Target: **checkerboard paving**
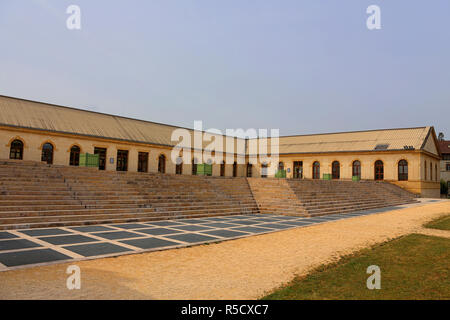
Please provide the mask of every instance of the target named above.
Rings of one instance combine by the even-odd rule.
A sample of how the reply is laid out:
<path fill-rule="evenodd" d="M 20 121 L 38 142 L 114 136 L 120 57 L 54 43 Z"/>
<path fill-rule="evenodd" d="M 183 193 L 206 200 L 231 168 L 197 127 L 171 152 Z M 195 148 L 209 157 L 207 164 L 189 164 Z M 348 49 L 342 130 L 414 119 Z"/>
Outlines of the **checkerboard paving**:
<path fill-rule="evenodd" d="M 196 218 L 135 223 L 127 223 L 103 225 L 81 226 L 20 230 L 0 231 L 0 271 L 45 264 L 57 263 L 87 259 L 106 257 L 132 253 L 183 247 L 212 242 L 216 242 L 306 226 L 382 212 L 399 208 L 399 206 L 346 214 L 337 214 L 310 218 L 263 214 L 254 214 L 234 216 L 225 216 L 194 219 Z"/>

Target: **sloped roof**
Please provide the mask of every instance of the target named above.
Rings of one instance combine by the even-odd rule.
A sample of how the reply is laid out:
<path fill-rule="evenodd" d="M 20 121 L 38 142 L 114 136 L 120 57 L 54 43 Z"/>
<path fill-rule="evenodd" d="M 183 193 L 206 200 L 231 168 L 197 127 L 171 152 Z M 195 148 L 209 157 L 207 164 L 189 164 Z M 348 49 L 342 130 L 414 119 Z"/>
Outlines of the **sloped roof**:
<path fill-rule="evenodd" d="M 450 140 L 440 140 L 442 141 L 438 141 L 439 145 L 440 151 L 442 154 L 450 154 Z"/>
<path fill-rule="evenodd" d="M 404 150 L 406 148 L 413 148 L 416 150 L 422 150 L 428 135 L 432 127 L 419 127 L 415 128 L 389 129 L 335 133 L 304 135 L 279 137 L 279 154 L 310 153 L 347 152 L 378 151 Z"/>
<path fill-rule="evenodd" d="M 190 132 L 192 139 L 194 130 L 185 128 L 118 116 L 83 110 L 3 96 L 0 96 L 0 125 L 4 125 L 18 127 L 81 135 L 113 139 L 134 142 L 167 146 L 173 146 L 177 145 L 178 141 L 171 141 L 172 132 L 176 129 L 186 129 Z M 238 138 L 222 135 L 208 134 L 207 135 L 223 139 L 223 151 L 226 147 L 226 143 L 231 143 L 234 138 L 235 142 Z M 202 142 L 205 149 L 212 142 Z M 235 143 L 235 152 L 237 147 L 237 143 Z"/>
<path fill-rule="evenodd" d="M 0 125 L 81 135 L 133 142 L 166 146 L 174 146 L 179 142 L 170 140 L 174 129 L 187 129 L 191 134 L 192 139 L 194 130 L 180 127 L 95 112 L 32 101 L 4 96 L 0 96 Z M 334 133 L 290 136 L 279 137 L 279 154 L 373 151 L 382 150 L 404 150 L 405 146 L 414 148 L 416 150 L 424 150 L 426 140 L 433 131 L 431 127 L 415 127 L 417 128 L 387 129 Z M 226 145 L 234 142 L 235 153 L 238 145 L 237 141 L 244 143 L 243 139 L 223 135 L 205 134 L 222 140 L 222 151 L 226 149 Z M 251 138 L 247 145 L 247 153 L 251 144 L 256 140 Z M 206 149 L 211 142 L 203 141 L 203 148 Z M 268 150 L 270 150 L 271 138 L 259 140 L 268 140 Z"/>

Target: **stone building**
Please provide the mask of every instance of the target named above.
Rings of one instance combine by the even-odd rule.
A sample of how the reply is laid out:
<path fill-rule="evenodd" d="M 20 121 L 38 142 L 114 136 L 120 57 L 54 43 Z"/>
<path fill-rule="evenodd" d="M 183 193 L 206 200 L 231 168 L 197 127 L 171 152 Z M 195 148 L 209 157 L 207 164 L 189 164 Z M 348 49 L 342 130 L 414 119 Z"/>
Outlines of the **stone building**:
<path fill-rule="evenodd" d="M 276 171 L 284 170 L 288 179 L 321 179 L 327 173 L 333 179 L 350 180 L 355 177 L 365 180 L 384 180 L 426 197 L 439 197 L 440 163 L 441 156 L 435 132 L 433 127 L 406 128 L 280 137 L 278 141 L 279 157 L 276 163 L 257 160 L 253 165 L 251 159 L 259 154 L 251 154 L 249 146 L 266 140 L 269 146 L 277 140 L 271 138 L 255 140 L 203 133 L 210 138 L 221 141 L 220 147 L 208 150 L 210 144 L 206 141 L 195 148 L 194 140 L 191 161 L 186 161 L 182 154 L 173 162 L 172 151 L 179 141 L 172 141 L 172 135 L 178 127 L 146 121 L 15 98 L 0 95 L 0 159 L 9 159 L 43 161 L 55 165 L 78 165 L 80 153 L 100 154 L 99 170 L 157 172 L 175 174 L 196 174 L 195 152 L 199 150 L 208 151 L 214 156 L 221 153 L 225 163 L 212 163 L 213 176 L 234 176 L 273 177 Z M 194 130 L 186 129 L 194 137 Z"/>

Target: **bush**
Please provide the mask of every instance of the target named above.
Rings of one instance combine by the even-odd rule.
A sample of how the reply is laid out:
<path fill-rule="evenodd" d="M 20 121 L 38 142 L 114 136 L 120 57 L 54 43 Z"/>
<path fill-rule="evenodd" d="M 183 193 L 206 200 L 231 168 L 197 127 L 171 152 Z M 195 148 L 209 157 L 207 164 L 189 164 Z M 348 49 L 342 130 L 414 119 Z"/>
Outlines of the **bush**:
<path fill-rule="evenodd" d="M 442 179 L 441 178 L 440 185 L 440 193 L 443 194 L 448 194 L 448 187 L 447 182 Z"/>

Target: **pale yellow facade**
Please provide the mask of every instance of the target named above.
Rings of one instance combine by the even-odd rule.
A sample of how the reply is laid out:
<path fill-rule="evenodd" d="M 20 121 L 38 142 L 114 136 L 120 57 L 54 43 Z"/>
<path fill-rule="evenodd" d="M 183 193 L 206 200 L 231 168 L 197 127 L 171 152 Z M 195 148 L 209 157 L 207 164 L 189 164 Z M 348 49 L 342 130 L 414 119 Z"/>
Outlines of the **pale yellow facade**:
<path fill-rule="evenodd" d="M 22 160 L 41 161 L 43 144 L 50 143 L 53 147 L 53 165 L 69 165 L 71 147 L 75 145 L 80 148 L 80 153 L 94 153 L 94 147 L 107 149 L 105 170 L 112 171 L 116 170 L 118 149 L 128 151 L 126 171 L 138 172 L 138 152 L 148 153 L 148 172 L 158 172 L 159 155 L 165 155 L 165 173 L 176 174 L 176 165 L 172 158 L 172 152 L 179 141 L 174 142 L 171 135 L 177 127 L 108 115 L 7 97 L 0 97 L 0 159 L 10 159 L 11 142 L 18 140 L 23 144 Z M 383 168 L 382 180 L 396 184 L 410 191 L 425 197 L 439 197 L 439 183 L 442 171 L 441 158 L 434 129 L 430 126 L 417 128 L 395 129 L 282 137 L 277 140 L 268 138 L 268 151 L 272 144 L 279 143 L 279 157 L 264 162 L 257 156 L 257 161 L 252 165 L 251 176 L 260 178 L 264 172 L 267 177 L 273 177 L 282 163 L 288 179 L 294 178 L 294 162 L 302 162 L 302 172 L 301 179 L 313 179 L 313 163 L 317 162 L 320 168 L 318 177 L 322 178 L 324 174 L 332 174 L 332 162 L 338 162 L 338 179 L 348 180 L 352 179 L 354 161 L 360 161 L 360 179 L 365 180 L 380 180 L 375 178 L 375 163 L 381 160 Z M 217 154 L 221 154 L 226 162 L 223 174 L 219 163 L 213 163 L 212 176 L 232 176 L 243 177 L 248 176 L 248 168 L 249 156 L 253 156 L 249 147 L 256 140 L 215 135 L 224 143 L 206 159 L 202 159 L 205 163 Z M 186 161 L 188 157 L 194 158 L 196 154 L 186 156 L 182 168 L 182 174 L 188 175 L 192 174 L 191 161 Z M 403 159 L 407 164 L 407 176 L 399 180 L 399 163 Z M 246 148 L 240 153 L 236 146 L 238 142 L 245 142 Z M 199 147 L 209 151 L 208 143 L 202 142 Z M 268 164 L 267 169 L 263 169 L 262 162 Z"/>

